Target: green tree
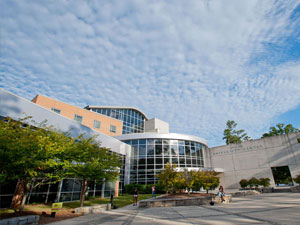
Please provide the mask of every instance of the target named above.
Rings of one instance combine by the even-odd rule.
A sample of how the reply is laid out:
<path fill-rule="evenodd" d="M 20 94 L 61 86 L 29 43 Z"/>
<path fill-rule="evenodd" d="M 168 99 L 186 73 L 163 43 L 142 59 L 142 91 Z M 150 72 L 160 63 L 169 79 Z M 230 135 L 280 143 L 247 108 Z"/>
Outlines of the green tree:
<path fill-rule="evenodd" d="M 190 194 L 190 192 L 193 186 L 194 186 L 195 178 L 195 172 L 193 171 L 189 171 L 185 168 L 183 172 L 180 173 L 180 176 L 182 179 L 184 187 L 188 189 L 188 194 Z"/>
<path fill-rule="evenodd" d="M 160 174 L 157 175 L 157 176 L 159 180 L 159 184 L 164 187 L 164 188 L 166 191 L 166 193 L 174 191 L 175 183 L 176 183 L 176 179 L 178 175 L 178 174 L 175 169 L 176 169 L 177 166 L 173 164 L 172 166 L 170 163 L 167 163 L 165 167 Z"/>
<path fill-rule="evenodd" d="M 295 182 L 299 184 L 300 184 L 300 174 L 298 175 L 294 178 L 294 180 Z"/>
<path fill-rule="evenodd" d="M 246 188 L 248 185 L 248 181 L 246 179 L 242 179 L 239 183 L 242 188 Z"/>
<path fill-rule="evenodd" d="M 67 168 L 67 176 L 70 177 L 82 178 L 83 179 L 80 198 L 80 204 L 82 208 L 84 201 L 88 186 L 88 182 L 91 181 L 103 182 L 103 180 L 108 181 L 113 181 L 117 179 L 119 174 L 119 170 L 121 163 L 119 156 L 117 154 L 110 151 L 106 148 L 100 147 L 100 143 L 97 141 L 95 136 L 89 137 L 85 137 L 84 135 L 80 135 L 80 136 L 76 138 L 76 141 L 73 147 L 69 151 L 68 155 L 72 161 Z"/>
<path fill-rule="evenodd" d="M 254 185 L 255 186 L 258 187 L 259 185 L 259 180 L 257 178 L 253 177 L 248 181 L 248 183 L 251 189 Z"/>
<path fill-rule="evenodd" d="M 259 181 L 259 185 L 263 186 L 264 187 L 269 187 L 270 185 L 270 179 L 268 178 L 260 178 Z"/>
<path fill-rule="evenodd" d="M 5 182 L 11 180 L 18 180 L 18 185 L 22 190 L 16 194 L 21 195 L 21 200 L 22 199 L 19 211 L 22 212 L 30 189 L 38 186 L 38 185 L 56 182 L 62 179 L 64 174 L 64 167 L 68 166 L 68 161 L 64 160 L 65 154 L 65 150 L 70 147 L 71 139 L 66 133 L 61 133 L 54 130 L 44 124 L 40 124 L 36 126 L 27 124 L 35 124 L 35 121 L 29 121 L 31 117 L 27 117 L 16 121 L 9 118 L 0 121 L 0 182 Z M 38 128 L 39 125 L 43 128 Z"/>
<path fill-rule="evenodd" d="M 194 178 L 193 189 L 196 190 L 200 190 L 203 186 L 203 178 L 202 180 L 203 175 L 202 175 L 203 173 L 199 171 L 194 171 Z"/>
<path fill-rule="evenodd" d="M 217 172 L 213 171 L 202 171 L 198 172 L 200 173 L 199 175 L 202 182 L 203 187 L 207 192 L 207 194 L 209 190 L 212 190 L 219 186 L 219 177 L 217 176 Z"/>
<path fill-rule="evenodd" d="M 243 141 L 249 140 L 250 138 L 245 132 L 243 129 L 239 130 L 236 130 L 237 124 L 236 122 L 232 120 L 228 120 L 226 124 L 227 127 L 226 128 L 223 133 L 224 135 L 223 139 L 226 140 L 226 144 L 228 145 L 229 144 L 236 143 L 240 143 Z"/>
<path fill-rule="evenodd" d="M 300 130 L 292 126 L 292 124 L 287 124 L 286 127 L 283 123 L 279 123 L 277 124 L 275 125 L 277 126 L 272 126 L 269 128 L 269 132 L 268 133 L 264 133 L 262 137 L 262 138 L 267 137 L 279 135 L 291 133 L 299 131 Z"/>

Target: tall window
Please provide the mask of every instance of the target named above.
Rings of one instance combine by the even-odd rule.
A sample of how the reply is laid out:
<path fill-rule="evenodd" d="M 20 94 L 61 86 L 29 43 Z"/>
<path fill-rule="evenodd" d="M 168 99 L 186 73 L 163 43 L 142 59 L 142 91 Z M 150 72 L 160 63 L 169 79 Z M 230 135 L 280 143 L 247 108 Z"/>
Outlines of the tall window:
<path fill-rule="evenodd" d="M 61 113 L 61 110 L 56 108 L 53 108 L 52 106 L 51 111 L 52 111 L 59 114 Z"/>
<path fill-rule="evenodd" d="M 110 125 L 110 132 L 115 133 L 116 133 L 116 126 L 112 125 Z"/>
<path fill-rule="evenodd" d="M 83 117 L 76 114 L 75 113 L 74 120 L 80 122 L 81 124 Z"/>
<path fill-rule="evenodd" d="M 93 127 L 96 128 L 100 128 L 101 124 L 101 122 L 97 120 L 94 120 L 94 122 Z"/>

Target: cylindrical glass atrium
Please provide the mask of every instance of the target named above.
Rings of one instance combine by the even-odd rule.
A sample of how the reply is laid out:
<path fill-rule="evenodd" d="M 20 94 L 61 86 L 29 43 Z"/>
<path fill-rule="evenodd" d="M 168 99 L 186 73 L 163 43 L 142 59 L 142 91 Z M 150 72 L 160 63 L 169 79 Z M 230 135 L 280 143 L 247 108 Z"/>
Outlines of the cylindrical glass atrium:
<path fill-rule="evenodd" d="M 204 139 L 194 136 L 170 133 L 171 134 L 147 133 L 136 134 L 117 136 L 116 138 L 132 146 L 132 149 L 130 159 L 130 183 L 149 184 L 156 183 L 157 179 L 156 175 L 160 173 L 168 162 L 176 165 L 181 168 L 204 168 L 204 151 L 207 147 L 207 143 Z"/>

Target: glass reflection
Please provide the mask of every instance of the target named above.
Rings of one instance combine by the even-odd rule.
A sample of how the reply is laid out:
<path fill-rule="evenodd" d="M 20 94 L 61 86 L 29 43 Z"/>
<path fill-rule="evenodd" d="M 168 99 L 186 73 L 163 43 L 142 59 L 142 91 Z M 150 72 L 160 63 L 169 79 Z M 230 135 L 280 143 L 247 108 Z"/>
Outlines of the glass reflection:
<path fill-rule="evenodd" d="M 200 143 L 195 142 L 191 141 L 181 140 L 159 139 L 141 139 L 137 140 L 128 140 L 124 142 L 132 144 L 132 156 L 130 170 L 130 183 L 140 183 L 151 184 L 157 182 L 157 178 L 156 175 L 160 173 L 167 163 L 175 164 L 179 167 L 183 168 L 190 167 L 204 167 L 203 154 L 203 150 L 206 146 Z"/>

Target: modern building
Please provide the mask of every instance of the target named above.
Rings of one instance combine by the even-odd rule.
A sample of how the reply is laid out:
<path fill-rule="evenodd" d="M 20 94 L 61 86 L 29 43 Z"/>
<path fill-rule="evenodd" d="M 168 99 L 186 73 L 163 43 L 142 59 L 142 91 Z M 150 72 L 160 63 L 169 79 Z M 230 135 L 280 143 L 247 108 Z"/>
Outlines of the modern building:
<path fill-rule="evenodd" d="M 39 94 L 31 101 L 38 105 L 70 119 L 78 122 L 85 126 L 86 126 L 98 132 L 111 136 L 117 135 L 121 135 L 122 133 L 123 122 L 117 118 L 112 117 L 101 114 L 68 104 L 48 97 Z"/>
<path fill-rule="evenodd" d="M 148 120 L 147 116 L 140 110 L 136 108 L 128 107 L 103 106 L 86 106 L 85 109 L 86 109 L 99 114 L 108 116 L 109 117 L 114 118 L 123 122 L 122 133 L 122 134 L 139 133 L 143 133 L 145 130 L 145 121 Z"/>
<path fill-rule="evenodd" d="M 123 163 L 119 185 L 114 183 L 108 183 L 104 185 L 94 183 L 90 185 L 89 195 L 107 195 L 118 186 L 121 191 L 125 184 L 133 183 L 144 184 L 152 184 L 157 182 L 157 176 L 163 169 L 167 163 L 176 164 L 181 169 L 214 170 L 218 172 L 223 186 L 227 189 L 240 187 L 238 182 L 242 179 L 257 178 L 270 178 L 272 186 L 282 185 L 277 178 L 278 171 L 283 171 L 291 179 L 300 173 L 300 132 L 248 141 L 240 144 L 233 144 L 209 148 L 206 140 L 192 135 L 173 133 L 169 133 L 169 124 L 156 118 L 150 119 L 140 110 L 132 107 L 97 106 L 87 106 L 83 108 L 76 107 L 38 94 L 31 102 L 4 90 L 0 88 L 0 118 L 8 116 L 14 119 L 22 118 L 26 115 L 31 116 L 38 123 L 47 120 L 47 124 L 52 126 L 62 131 L 68 131 L 74 136 L 84 133 L 88 135 L 96 135 L 102 146 L 106 147 L 119 154 Z M 81 180 L 73 179 L 65 179 L 59 192 L 61 201 L 69 201 L 78 200 L 81 187 Z M 30 202 L 42 197 L 48 199 L 50 195 L 55 195 L 57 191 L 55 186 L 48 186 L 31 193 Z M 14 192 L 13 188 L 8 189 L 2 188 L 0 192 L 0 202 L 8 202 Z"/>
<path fill-rule="evenodd" d="M 258 178 L 269 178 L 271 182 L 271 186 L 274 187 L 282 185 L 294 185 L 292 178 L 293 178 L 300 174 L 300 132 L 287 134 L 262 138 L 263 139 L 252 140 L 240 143 L 241 144 L 232 144 L 210 148 L 206 150 L 206 157 L 205 161 L 209 167 L 218 167 L 223 168 L 224 172 L 220 174 L 220 180 L 224 187 L 228 189 L 233 189 L 240 188 L 239 182 L 242 178 L 248 180 L 253 177 Z M 278 179 L 281 173 L 289 181 L 282 182 L 282 179 Z"/>
<path fill-rule="evenodd" d="M 174 164 L 181 168 L 204 168 L 206 167 L 204 159 L 205 151 L 207 148 L 207 142 L 203 139 L 195 136 L 173 133 L 163 133 L 145 132 L 147 133 L 131 134 L 118 136 L 114 137 L 132 146 L 131 152 L 130 173 L 130 183 L 149 184 L 157 183 L 157 175 L 163 170 L 167 163 Z"/>
<path fill-rule="evenodd" d="M 74 120 L 74 118 L 68 118 L 62 115 L 65 108 L 57 105 L 55 106 L 61 110 L 61 115 L 52 110 L 15 95 L 0 88 L 0 119 L 8 116 L 9 117 L 16 120 L 29 116 L 37 123 L 32 125 L 36 125 L 47 121 L 47 125 L 51 126 L 63 132 L 68 132 L 75 137 L 81 134 L 84 134 L 88 136 L 97 136 L 96 138 L 100 141 L 102 146 L 108 148 L 119 155 L 123 164 L 120 170 L 119 182 L 99 184 L 95 183 L 89 186 L 89 195 L 95 195 L 110 196 L 111 193 L 117 190 L 121 191 L 125 184 L 129 183 L 130 162 L 131 146 L 112 137 L 94 130 L 84 125 L 79 121 Z M 28 199 L 29 202 L 38 202 L 53 201 L 58 192 L 60 202 L 61 201 L 70 201 L 79 200 L 82 180 L 78 179 L 64 179 L 62 182 L 61 189 L 58 191 L 58 184 L 47 186 L 49 185 L 40 186 L 38 189 L 32 190 Z M 9 185 L 0 185 L 0 208 L 9 207 L 15 188 L 14 189 L 16 183 L 13 182 Z M 116 119 L 106 118 L 107 121 L 115 122 Z M 83 109 L 82 110 L 92 114 L 96 114 Z M 115 124 L 122 124 L 117 120 Z M 95 118 L 98 118 L 97 113 Z"/>

